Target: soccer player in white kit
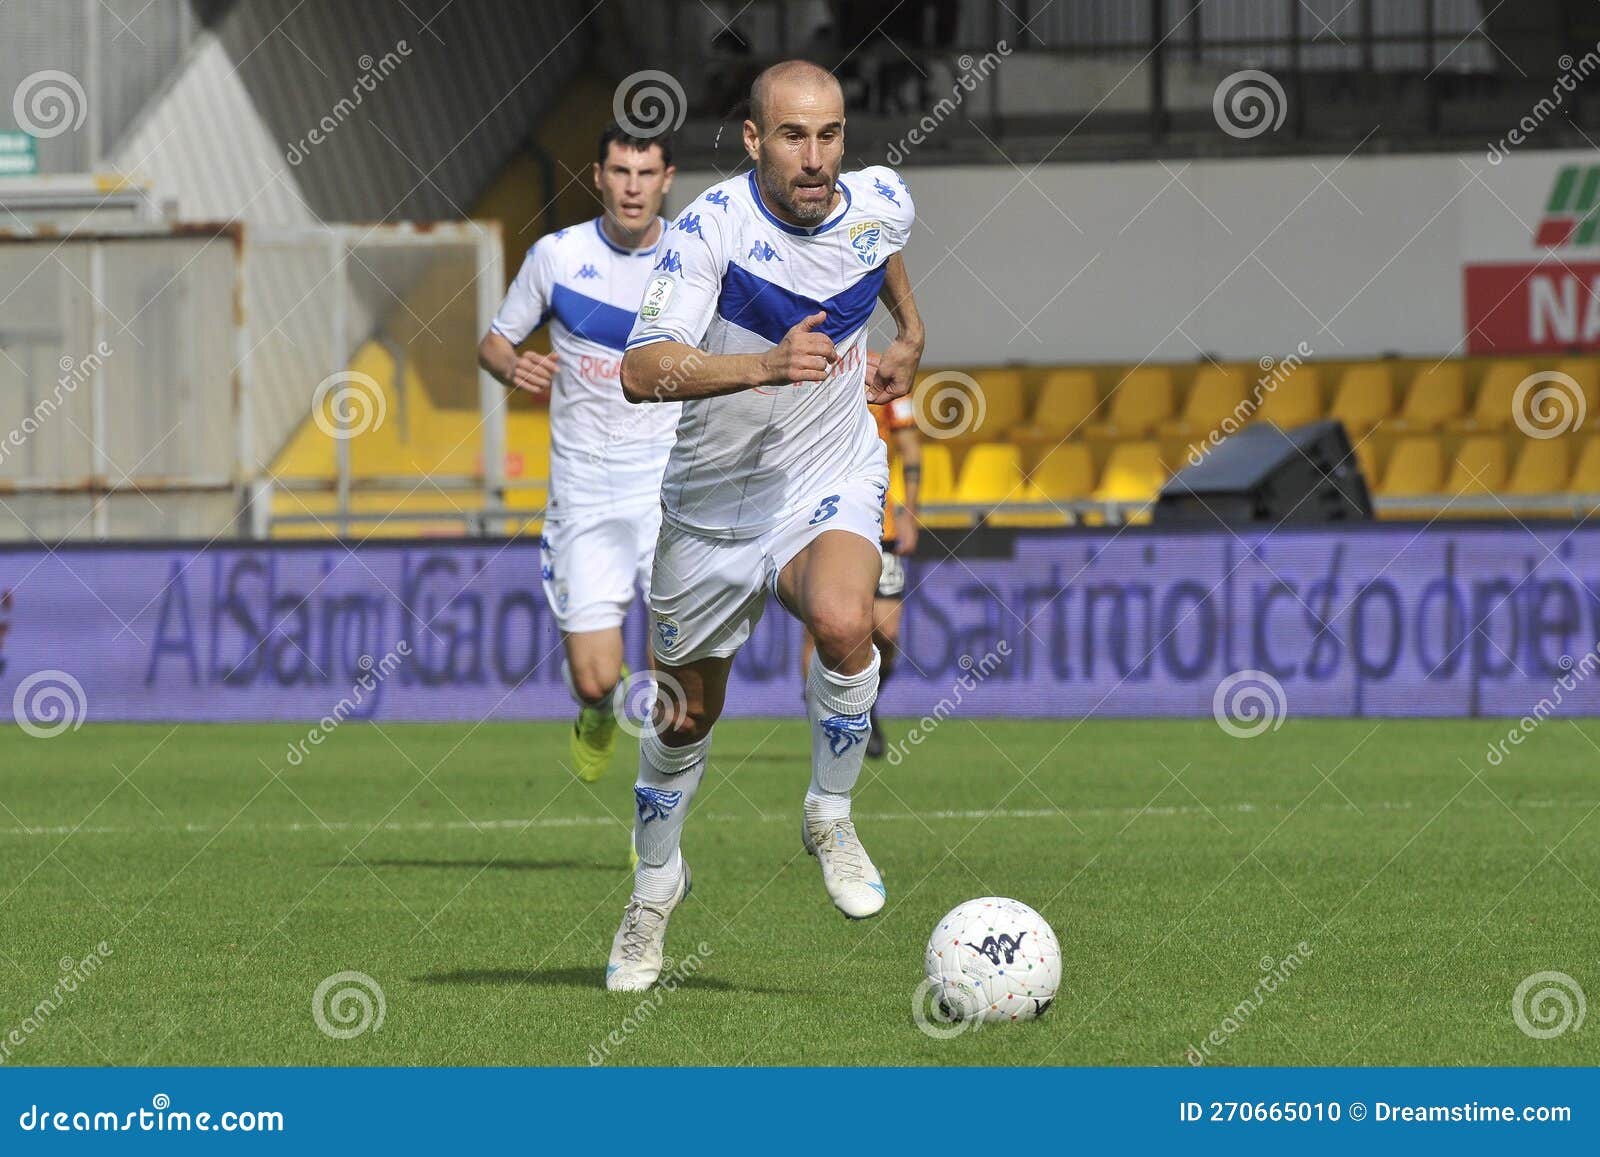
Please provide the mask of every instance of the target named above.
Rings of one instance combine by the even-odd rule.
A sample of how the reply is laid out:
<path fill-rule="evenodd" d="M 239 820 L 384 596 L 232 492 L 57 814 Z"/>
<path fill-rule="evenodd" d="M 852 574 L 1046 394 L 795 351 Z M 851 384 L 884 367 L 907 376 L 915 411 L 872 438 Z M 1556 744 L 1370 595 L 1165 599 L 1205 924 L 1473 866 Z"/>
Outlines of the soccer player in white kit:
<path fill-rule="evenodd" d="M 644 408 L 628 405 L 619 386 L 620 359 L 667 225 L 658 213 L 674 173 L 667 139 L 632 137 L 613 124 L 602 134 L 592 178 L 605 212 L 591 221 L 544 236 L 530 250 L 479 350 L 480 364 L 505 384 L 551 400 L 550 493 L 540 549 L 544 591 L 562 633 L 567 684 L 580 705 L 570 744 L 574 772 L 588 783 L 598 778 L 607 767 L 615 745 L 614 691 L 625 676 L 621 627 L 638 587 L 647 590 L 660 516 L 660 484 L 678 420 L 678 405 Z M 552 354 L 517 353 L 516 347 L 548 320 L 552 329 Z"/>
<path fill-rule="evenodd" d="M 690 203 L 667 231 L 623 361 L 622 388 L 634 402 L 682 400 L 682 414 L 661 491 L 664 516 L 650 587 L 655 659 L 662 681 L 651 726 L 642 737 L 634 836 L 639 859 L 632 896 L 612 945 L 605 981 L 611 990 L 647 990 L 660 975 L 667 918 L 689 890 L 690 875 L 679 848 L 682 823 L 703 774 L 734 654 L 749 637 L 771 590 L 817 641 L 805 696 L 812 733 L 812 774 L 803 809 L 802 842 L 819 860 L 827 893 L 847 917 L 869 918 L 885 904 L 886 890 L 851 821 L 851 793 L 860 774 L 881 661 L 872 641 L 873 598 L 881 570 L 880 537 L 888 475 L 885 449 L 866 404 L 906 395 L 912 385 L 925 336 L 901 257 L 914 218 L 910 195 L 895 171 L 879 166 L 843 174 L 844 97 L 831 73 L 803 61 L 788 61 L 769 68 L 753 84 L 743 140 L 756 170 L 720 183 Z M 881 299 L 899 329 L 868 383 L 865 376 L 867 322 Z"/>

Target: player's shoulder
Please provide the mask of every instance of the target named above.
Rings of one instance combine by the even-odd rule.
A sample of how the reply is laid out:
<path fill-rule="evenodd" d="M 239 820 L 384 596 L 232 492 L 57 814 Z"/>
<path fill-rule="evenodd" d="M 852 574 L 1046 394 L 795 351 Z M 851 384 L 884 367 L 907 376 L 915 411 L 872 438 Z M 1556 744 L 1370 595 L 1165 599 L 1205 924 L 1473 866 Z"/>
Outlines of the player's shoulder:
<path fill-rule="evenodd" d="M 683 207 L 673 222 L 674 228 L 679 228 L 681 223 L 688 219 L 708 222 L 720 231 L 725 224 L 746 214 L 749 209 L 747 179 L 743 174 L 724 180 L 704 190 Z"/>
<path fill-rule="evenodd" d="M 909 221 L 913 212 L 912 198 L 907 184 L 896 170 L 888 166 L 876 165 L 840 174 L 840 179 L 849 189 L 853 199 L 862 210 L 875 212 Z"/>

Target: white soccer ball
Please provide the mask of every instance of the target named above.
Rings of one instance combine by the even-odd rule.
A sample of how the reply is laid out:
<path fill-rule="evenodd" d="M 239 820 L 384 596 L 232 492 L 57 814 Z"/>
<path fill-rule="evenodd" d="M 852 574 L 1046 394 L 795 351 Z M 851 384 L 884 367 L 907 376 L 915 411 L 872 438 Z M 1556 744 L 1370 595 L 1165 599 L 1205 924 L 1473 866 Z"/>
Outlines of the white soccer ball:
<path fill-rule="evenodd" d="M 984 897 L 965 902 L 948 912 L 937 924 L 925 949 L 925 973 L 943 1015 L 952 1021 L 1030 1020 L 1046 1012 L 1058 992 L 1061 974 L 1061 952 L 1054 932 L 1038 912 L 1017 900 L 1001 897 Z"/>

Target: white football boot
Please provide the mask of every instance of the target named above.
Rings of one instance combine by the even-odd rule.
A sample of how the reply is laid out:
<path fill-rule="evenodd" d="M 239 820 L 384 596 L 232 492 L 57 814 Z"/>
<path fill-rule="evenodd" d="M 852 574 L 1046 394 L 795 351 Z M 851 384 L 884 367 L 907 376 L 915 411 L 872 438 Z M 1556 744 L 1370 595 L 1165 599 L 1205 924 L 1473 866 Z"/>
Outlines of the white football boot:
<path fill-rule="evenodd" d="M 886 891 L 880 876 L 861 843 L 851 819 L 802 821 L 802 837 L 806 851 L 818 859 L 827 891 L 834 904 L 850 919 L 865 919 L 878 913 L 886 902 Z"/>
<path fill-rule="evenodd" d="M 669 903 L 659 906 L 631 897 L 620 926 L 614 938 L 606 971 L 606 988 L 611 991 L 645 991 L 652 987 L 662 971 L 665 934 L 669 915 L 691 890 L 691 875 L 685 861 L 677 890 Z"/>

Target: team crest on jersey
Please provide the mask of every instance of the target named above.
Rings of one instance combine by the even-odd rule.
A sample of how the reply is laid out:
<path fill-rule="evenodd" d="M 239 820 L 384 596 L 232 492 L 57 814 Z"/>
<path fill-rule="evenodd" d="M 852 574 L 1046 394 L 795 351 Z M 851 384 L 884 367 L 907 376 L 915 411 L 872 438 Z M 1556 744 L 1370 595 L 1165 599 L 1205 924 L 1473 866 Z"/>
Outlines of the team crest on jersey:
<path fill-rule="evenodd" d="M 656 620 L 656 628 L 661 650 L 669 652 L 674 649 L 679 640 L 681 632 L 679 625 L 673 619 L 660 615 Z"/>
<path fill-rule="evenodd" d="M 640 309 L 640 317 L 645 320 L 654 320 L 659 316 L 668 303 L 673 292 L 675 283 L 673 278 L 664 275 L 653 278 L 646 289 Z"/>
<path fill-rule="evenodd" d="M 557 609 L 558 613 L 565 613 L 569 605 L 569 588 L 565 582 L 559 582 L 556 587 L 556 593 Z"/>
<path fill-rule="evenodd" d="M 849 236 L 851 246 L 864 265 L 871 267 L 875 265 L 878 259 L 878 247 L 882 237 L 883 224 L 875 219 L 858 223 L 850 227 Z"/>

